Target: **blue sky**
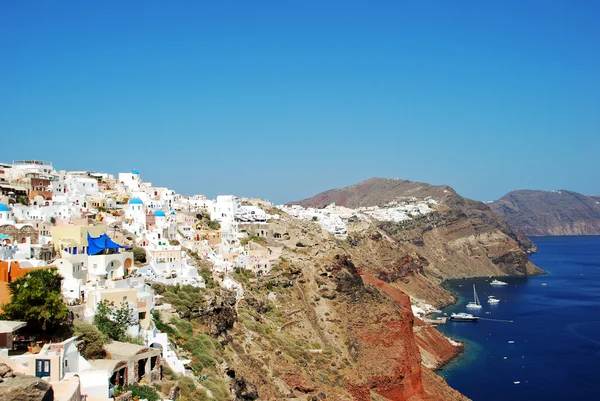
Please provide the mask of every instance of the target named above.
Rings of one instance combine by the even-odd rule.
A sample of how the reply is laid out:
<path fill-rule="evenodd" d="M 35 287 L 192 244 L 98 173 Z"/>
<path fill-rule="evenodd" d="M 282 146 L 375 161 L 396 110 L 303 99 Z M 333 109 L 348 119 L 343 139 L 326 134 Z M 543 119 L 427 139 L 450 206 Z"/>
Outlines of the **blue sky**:
<path fill-rule="evenodd" d="M 87 169 L 115 173 L 137 168 L 145 180 L 189 194 L 259 196 L 278 202 L 297 200 L 330 188 L 346 186 L 374 176 L 409 179 L 453 186 L 460 194 L 479 200 L 494 199 L 513 189 L 568 189 L 589 194 L 600 194 L 598 159 L 600 148 L 600 2 L 592 1 L 280 1 L 206 1 L 0 2 L 0 161 L 29 158 L 52 160 L 58 169 Z"/>

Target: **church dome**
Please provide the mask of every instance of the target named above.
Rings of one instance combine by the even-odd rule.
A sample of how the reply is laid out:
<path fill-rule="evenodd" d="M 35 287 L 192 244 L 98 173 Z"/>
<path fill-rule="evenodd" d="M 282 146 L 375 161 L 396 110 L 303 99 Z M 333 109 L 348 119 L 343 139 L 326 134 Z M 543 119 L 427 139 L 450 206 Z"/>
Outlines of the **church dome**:
<path fill-rule="evenodd" d="M 141 199 L 137 198 L 134 198 L 129 201 L 129 204 L 136 204 L 143 205 L 143 201 Z"/>
<path fill-rule="evenodd" d="M 0 212 L 10 212 L 10 211 L 9 207 L 5 204 L 4 203 L 0 203 Z"/>
<path fill-rule="evenodd" d="M 138 170 L 134 169 L 133 171 L 132 169 L 132 174 L 139 175 L 139 174 Z"/>
<path fill-rule="evenodd" d="M 158 210 L 154 212 L 154 215 L 157 217 L 165 217 L 165 213 L 162 210 Z"/>

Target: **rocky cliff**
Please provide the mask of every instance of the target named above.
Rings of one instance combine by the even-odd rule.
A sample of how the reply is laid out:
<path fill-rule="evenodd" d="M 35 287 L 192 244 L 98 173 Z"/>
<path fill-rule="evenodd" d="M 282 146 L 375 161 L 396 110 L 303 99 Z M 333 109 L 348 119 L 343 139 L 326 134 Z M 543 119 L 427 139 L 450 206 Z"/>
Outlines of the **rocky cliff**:
<path fill-rule="evenodd" d="M 465 400 L 463 396 L 453 390 L 431 370 L 457 354 L 459 350 L 431 327 L 426 327 L 412 315 L 409 297 L 392 283 L 378 279 L 371 268 L 354 262 L 348 243 L 333 239 L 315 223 L 295 221 L 285 218 L 273 224 L 274 231 L 287 234 L 279 240 L 269 240 L 269 246 L 283 248 L 280 263 L 274 268 L 272 276 L 250 279 L 246 286 L 248 291 L 239 306 L 240 320 L 230 334 L 231 366 L 235 366 L 236 373 L 252 384 L 262 399 L 308 399 L 321 393 L 329 400 Z M 422 353 L 432 356 L 430 368 L 423 365 Z"/>
<path fill-rule="evenodd" d="M 234 305 L 230 295 L 218 288 L 203 290 L 193 289 L 199 294 L 191 294 L 181 289 L 156 286 L 157 291 L 178 309 L 179 318 L 162 315 L 163 320 L 170 320 L 172 324 L 167 331 L 183 357 L 193 360 L 190 365 L 196 375 L 206 379 L 198 381 L 196 392 L 184 394 L 185 384 L 181 384 L 182 400 L 205 399 L 230 400 L 225 395 L 219 399 L 217 389 L 226 386 L 237 400 L 335 400 L 339 401 L 466 400 L 464 396 L 452 389 L 432 370 L 444 364 L 460 351 L 438 332 L 413 316 L 409 297 L 393 281 L 380 279 L 375 265 L 354 261 L 354 255 L 361 261 L 377 250 L 367 241 L 355 246 L 336 239 L 313 222 L 302 222 L 283 215 L 281 220 L 270 223 L 273 231 L 285 235 L 267 239 L 267 246 L 281 255 L 269 275 L 256 277 L 247 271 L 236 271 L 231 276 L 244 286 L 244 297 Z M 191 309 L 181 305 L 197 305 L 196 299 L 201 303 Z M 410 265 L 409 259 L 403 259 L 403 263 Z M 173 298 L 173 292 L 181 294 Z"/>
<path fill-rule="evenodd" d="M 520 231 L 527 235 L 533 236 L 556 235 L 600 235 L 600 197 L 588 196 L 566 190 L 552 191 L 519 190 L 508 193 L 500 199 L 489 204 L 492 210 L 516 230 Z"/>

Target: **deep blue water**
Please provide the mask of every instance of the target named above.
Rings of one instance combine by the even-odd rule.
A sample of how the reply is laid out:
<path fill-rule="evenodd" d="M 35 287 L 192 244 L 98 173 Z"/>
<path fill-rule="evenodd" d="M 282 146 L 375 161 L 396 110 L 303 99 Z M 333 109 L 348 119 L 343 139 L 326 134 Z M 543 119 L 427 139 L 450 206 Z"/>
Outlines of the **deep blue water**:
<path fill-rule="evenodd" d="M 458 303 L 444 310 L 448 313 L 466 311 L 484 318 L 514 320 L 513 324 L 481 320 L 476 323 L 449 322 L 438 328 L 446 335 L 466 342 L 466 352 L 450 364 L 440 373 L 451 386 L 476 401 L 555 400 L 600 400 L 600 236 L 540 237 L 533 238 L 540 251 L 530 257 L 532 261 L 546 271 L 548 275 L 526 278 L 500 278 L 510 285 L 498 288 L 489 285 L 490 279 L 453 280 L 449 285 L 461 296 Z M 478 294 L 484 308 L 476 313 L 465 308 L 466 303 L 473 299 L 472 283 L 476 285 Z M 503 302 L 493 307 L 487 303 L 487 295 L 494 295 Z"/>

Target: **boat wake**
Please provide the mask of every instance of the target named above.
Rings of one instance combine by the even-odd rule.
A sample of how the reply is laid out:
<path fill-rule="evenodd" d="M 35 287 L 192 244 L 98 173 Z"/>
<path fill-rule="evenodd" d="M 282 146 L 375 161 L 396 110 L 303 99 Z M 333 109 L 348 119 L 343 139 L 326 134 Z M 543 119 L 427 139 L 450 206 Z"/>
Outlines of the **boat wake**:
<path fill-rule="evenodd" d="M 598 346 L 600 346 L 600 341 L 594 338 L 592 338 L 584 334 L 583 334 L 579 331 L 582 326 L 584 326 L 595 323 L 600 323 L 600 320 L 596 320 L 592 321 L 589 321 L 576 323 L 572 323 L 566 326 L 567 330 L 575 335 L 580 338 L 594 344 Z"/>

